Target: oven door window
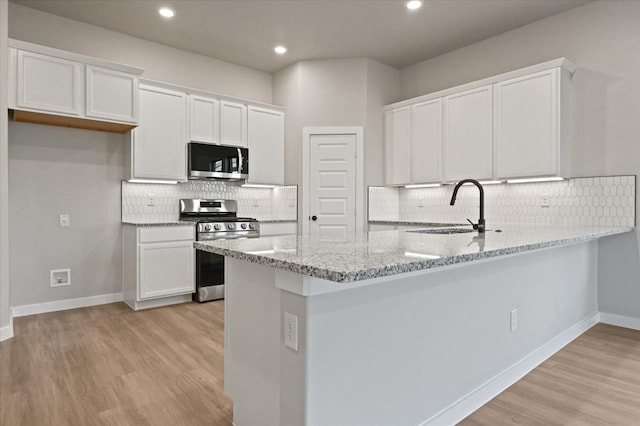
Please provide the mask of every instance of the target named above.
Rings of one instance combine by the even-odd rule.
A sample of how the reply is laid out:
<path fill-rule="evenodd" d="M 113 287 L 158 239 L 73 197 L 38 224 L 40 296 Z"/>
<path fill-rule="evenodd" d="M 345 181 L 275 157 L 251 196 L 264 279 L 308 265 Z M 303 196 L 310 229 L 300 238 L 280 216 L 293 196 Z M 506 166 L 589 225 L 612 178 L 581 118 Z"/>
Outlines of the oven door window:
<path fill-rule="evenodd" d="M 196 278 L 197 286 L 201 287 L 225 284 L 224 283 L 224 256 L 198 250 L 196 252 Z"/>

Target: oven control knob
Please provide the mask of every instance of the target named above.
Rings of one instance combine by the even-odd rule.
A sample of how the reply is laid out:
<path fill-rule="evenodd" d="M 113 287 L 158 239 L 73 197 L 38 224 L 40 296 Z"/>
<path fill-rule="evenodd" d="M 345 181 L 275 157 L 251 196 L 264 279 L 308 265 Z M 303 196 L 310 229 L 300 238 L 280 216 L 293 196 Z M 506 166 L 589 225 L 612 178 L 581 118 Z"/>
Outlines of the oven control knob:
<path fill-rule="evenodd" d="M 232 230 L 234 229 L 234 224 L 230 223 L 228 224 L 227 225 L 227 229 Z"/>
<path fill-rule="evenodd" d="M 205 231 L 207 231 L 207 232 L 211 230 L 211 225 L 209 224 L 205 224 L 204 227 Z"/>
<path fill-rule="evenodd" d="M 243 223 L 242 222 L 241 227 L 242 229 L 246 229 L 247 228 L 247 224 Z"/>
<path fill-rule="evenodd" d="M 215 230 L 219 230 L 221 229 L 221 225 L 219 224 L 215 224 L 214 227 Z"/>
<path fill-rule="evenodd" d="M 250 223 L 249 225 L 249 229 L 253 230 L 255 229 L 255 225 L 254 223 Z"/>

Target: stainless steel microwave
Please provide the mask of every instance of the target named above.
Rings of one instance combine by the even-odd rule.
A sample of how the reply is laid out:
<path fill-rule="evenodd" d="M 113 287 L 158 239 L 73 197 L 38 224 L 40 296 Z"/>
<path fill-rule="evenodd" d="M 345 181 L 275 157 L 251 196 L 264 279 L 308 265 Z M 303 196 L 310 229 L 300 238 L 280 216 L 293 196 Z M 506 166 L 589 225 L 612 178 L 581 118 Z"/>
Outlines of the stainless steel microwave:
<path fill-rule="evenodd" d="M 235 180 L 248 179 L 249 167 L 248 149 L 240 147 L 217 145 L 192 142 L 188 144 L 188 179 L 216 179 Z"/>

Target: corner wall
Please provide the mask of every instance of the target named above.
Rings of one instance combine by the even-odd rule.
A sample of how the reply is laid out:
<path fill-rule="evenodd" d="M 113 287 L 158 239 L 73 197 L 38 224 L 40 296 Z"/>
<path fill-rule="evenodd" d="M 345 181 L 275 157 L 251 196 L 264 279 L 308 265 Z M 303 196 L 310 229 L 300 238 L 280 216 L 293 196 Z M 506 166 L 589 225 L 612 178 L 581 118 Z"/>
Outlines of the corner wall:
<path fill-rule="evenodd" d="M 286 159 L 285 164 L 285 180 L 288 185 L 298 185 L 302 189 L 302 133 L 304 127 L 317 126 L 358 126 L 364 128 L 364 186 L 360 189 L 366 195 L 366 186 L 381 184 L 383 179 L 383 116 L 382 107 L 397 100 L 400 86 L 399 71 L 393 68 L 366 58 L 301 61 L 274 74 L 273 83 L 273 95 L 274 103 L 284 106 L 287 110 L 285 135 L 286 139 L 285 146 Z M 302 211 L 302 196 L 298 203 L 298 212 Z M 299 224 L 299 232 L 302 228 L 301 220 Z"/>
<path fill-rule="evenodd" d="M 8 0 L 0 0 L 0 341 L 4 340 L 13 336 L 13 330 L 10 309 L 9 249 L 9 220 L 8 216 L 9 202 L 8 173 L 8 124 L 7 113 L 8 99 L 7 95 L 8 77 L 8 66 L 6 58 L 8 58 L 7 41 L 8 7 Z"/>
<path fill-rule="evenodd" d="M 640 39 L 640 2 L 628 0 L 609 1 L 599 0 L 567 11 L 417 64 L 401 70 L 402 98 L 406 99 L 526 66 L 565 56 L 578 66 L 573 79 L 572 115 L 572 159 L 574 176 L 640 175 L 640 119 L 640 57 L 637 53 Z M 599 270 L 599 308 L 601 312 L 633 318 L 640 325 L 640 264 L 639 233 L 601 240 L 598 254 Z M 636 194 L 636 206 L 640 201 L 640 194 Z"/>
<path fill-rule="evenodd" d="M 0 242 L 11 239 L 11 251 L 0 255 L 0 261 L 11 265 L 10 277 L 6 264 L 0 264 L 0 279 L 3 316 L 5 306 L 19 306 L 119 293 L 122 287 L 121 181 L 125 176 L 125 135 L 14 122 L 8 125 L 9 135 L 0 141 L 0 190 L 0 208 L 11 210 L 10 225 L 3 215 Z M 145 69 L 144 77 L 221 94 L 268 103 L 272 101 L 272 79 L 270 74 L 162 45 L 0 0 L 4 17 L 0 27 L 6 34 L 8 18 L 9 35 L 13 38 L 125 64 L 137 66 Z M 49 284 L 49 270 L 71 267 L 71 286 L 51 288 Z M 71 214 L 71 228 L 59 228 L 59 214 Z M 7 133 L 6 117 L 3 113 L 0 131 Z M 7 173 L 11 175 L 11 186 L 7 189 Z M 0 92 L 6 94 L 5 85 Z M 6 112 L 6 99 L 2 110 Z"/>

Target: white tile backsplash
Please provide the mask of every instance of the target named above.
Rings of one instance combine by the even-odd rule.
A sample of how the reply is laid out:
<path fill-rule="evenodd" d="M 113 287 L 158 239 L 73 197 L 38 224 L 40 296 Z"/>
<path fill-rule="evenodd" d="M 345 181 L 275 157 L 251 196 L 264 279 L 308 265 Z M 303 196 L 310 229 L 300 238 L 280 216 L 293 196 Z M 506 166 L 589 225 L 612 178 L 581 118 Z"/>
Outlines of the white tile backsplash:
<path fill-rule="evenodd" d="M 251 217 L 261 220 L 297 220 L 297 186 L 287 186 L 272 188 L 246 188 L 234 184 L 217 181 L 192 181 L 175 185 L 129 183 L 122 181 L 122 221 L 138 223 L 145 222 L 168 222 L 177 220 L 179 215 L 178 199 L 186 198 L 235 199 L 238 203 L 238 216 Z M 149 206 L 149 199 L 151 195 L 155 205 Z"/>
<path fill-rule="evenodd" d="M 484 185 L 486 223 L 538 223 L 575 225 L 635 226 L 635 176 L 614 176 L 612 177 L 597 177 L 577 178 L 554 182 Z M 452 185 L 433 188 L 391 188 L 369 187 L 369 221 L 388 221 L 465 222 L 467 218 L 477 223 L 479 204 L 478 190 L 472 185 L 464 186 L 459 190 L 456 204 L 450 207 L 449 203 L 453 189 Z M 544 197 L 548 201 L 549 207 L 542 207 Z"/>

